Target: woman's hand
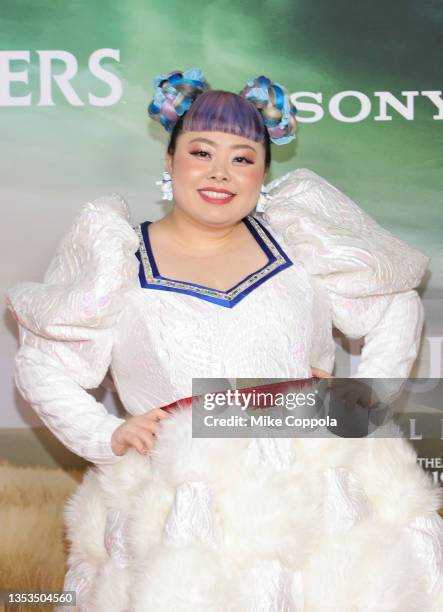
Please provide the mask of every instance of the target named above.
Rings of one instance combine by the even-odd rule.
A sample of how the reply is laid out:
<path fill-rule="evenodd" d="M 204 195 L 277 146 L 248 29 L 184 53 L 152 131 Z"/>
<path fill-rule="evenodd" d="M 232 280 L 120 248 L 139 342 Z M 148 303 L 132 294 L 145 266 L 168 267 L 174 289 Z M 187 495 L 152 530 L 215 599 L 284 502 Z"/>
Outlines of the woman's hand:
<path fill-rule="evenodd" d="M 375 394 L 371 385 L 366 383 L 361 380 L 351 378 L 337 379 L 330 384 L 331 397 L 335 400 L 342 400 L 348 408 L 355 408 L 357 404 L 364 408 L 369 409 L 373 407 L 377 403 L 378 399 Z"/>
<path fill-rule="evenodd" d="M 357 403 L 364 408 L 371 408 L 376 404 L 378 400 L 371 386 L 359 380 L 352 378 L 337 378 L 318 368 L 311 368 L 312 372 L 312 376 L 319 378 L 330 378 L 332 382 L 328 383 L 328 387 L 332 394 L 334 400 L 343 400 L 348 408 L 354 408 Z"/>
<path fill-rule="evenodd" d="M 160 430 L 160 421 L 169 416 L 168 412 L 160 408 L 156 408 L 149 411 L 141 415 L 137 415 L 129 418 L 113 432 L 111 439 L 111 447 L 114 454 L 120 456 L 124 454 L 129 447 L 133 447 L 141 454 L 145 455 L 153 449 L 155 442 L 155 436 Z"/>
<path fill-rule="evenodd" d="M 333 400 L 343 400 L 347 406 L 351 408 L 358 404 L 365 408 L 370 408 L 376 404 L 378 400 L 371 387 L 359 380 L 353 379 L 337 379 L 321 369 L 311 367 L 312 375 L 321 378 L 335 379 L 328 383 L 328 387 L 333 393 Z"/>

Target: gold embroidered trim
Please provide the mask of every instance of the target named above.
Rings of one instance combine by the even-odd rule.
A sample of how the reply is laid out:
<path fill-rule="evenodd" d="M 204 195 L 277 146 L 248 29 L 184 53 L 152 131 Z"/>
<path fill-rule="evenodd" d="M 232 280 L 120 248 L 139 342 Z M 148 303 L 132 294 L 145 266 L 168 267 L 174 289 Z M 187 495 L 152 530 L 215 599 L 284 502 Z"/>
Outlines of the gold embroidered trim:
<path fill-rule="evenodd" d="M 271 240 L 252 216 L 247 216 L 248 219 L 267 247 L 276 259 L 232 289 L 226 292 L 214 289 L 197 286 L 190 283 L 167 279 L 154 277 L 145 245 L 140 224 L 135 229 L 139 239 L 141 259 L 145 276 L 148 283 L 163 286 L 188 290 L 201 294 L 219 298 L 231 301 L 240 293 L 249 287 L 287 261 L 282 255 Z"/>

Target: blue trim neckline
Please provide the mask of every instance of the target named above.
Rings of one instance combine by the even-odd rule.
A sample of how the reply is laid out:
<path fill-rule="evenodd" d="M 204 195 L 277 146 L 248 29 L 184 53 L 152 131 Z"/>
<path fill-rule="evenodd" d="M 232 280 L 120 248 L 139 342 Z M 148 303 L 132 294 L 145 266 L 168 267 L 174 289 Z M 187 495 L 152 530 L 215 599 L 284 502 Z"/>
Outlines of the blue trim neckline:
<path fill-rule="evenodd" d="M 285 253 L 270 233 L 259 220 L 251 216 L 247 216 L 242 219 L 253 237 L 268 257 L 268 262 L 258 270 L 248 275 L 238 283 L 225 292 L 195 283 L 173 279 L 160 275 L 149 238 L 148 226 L 152 221 L 145 221 L 135 228 L 139 238 L 139 250 L 135 253 L 140 263 L 139 272 L 140 283 L 143 288 L 170 291 L 190 295 L 226 307 L 231 308 L 264 282 L 279 272 L 294 264 Z"/>

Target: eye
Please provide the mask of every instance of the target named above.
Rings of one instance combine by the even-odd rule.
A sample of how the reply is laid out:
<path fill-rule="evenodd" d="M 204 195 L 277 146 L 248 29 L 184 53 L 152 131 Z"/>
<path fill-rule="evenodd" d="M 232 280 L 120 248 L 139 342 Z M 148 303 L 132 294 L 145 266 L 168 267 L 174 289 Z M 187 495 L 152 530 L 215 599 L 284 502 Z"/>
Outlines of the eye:
<path fill-rule="evenodd" d="M 196 151 L 191 151 L 190 154 L 197 157 L 205 158 L 210 157 L 210 153 L 207 151 L 202 150 L 198 150 Z"/>
<path fill-rule="evenodd" d="M 238 161 L 242 164 L 246 163 L 247 164 L 251 164 L 255 163 L 251 160 L 243 156 L 236 156 L 238 157 L 234 158 L 234 161 Z"/>

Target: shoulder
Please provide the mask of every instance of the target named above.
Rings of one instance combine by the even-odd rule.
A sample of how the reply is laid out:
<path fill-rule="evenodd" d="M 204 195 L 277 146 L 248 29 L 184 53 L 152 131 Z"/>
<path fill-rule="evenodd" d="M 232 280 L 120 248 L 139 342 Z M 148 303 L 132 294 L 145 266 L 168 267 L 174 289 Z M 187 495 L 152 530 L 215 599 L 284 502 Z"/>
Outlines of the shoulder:
<path fill-rule="evenodd" d="M 295 212 L 309 214 L 334 226 L 344 226 L 349 227 L 354 225 L 356 221 L 360 223 L 375 224 L 374 220 L 369 217 L 351 198 L 341 191 L 326 179 L 310 169 L 304 168 L 298 168 L 271 182 L 267 187 L 270 199 L 270 205 L 266 207 L 265 215 L 272 215 L 274 224 L 279 222 L 274 211 L 285 212 L 293 216 Z"/>
<path fill-rule="evenodd" d="M 93 228 L 98 227 L 109 227 L 113 229 L 117 228 L 130 233 L 131 225 L 131 216 L 128 204 L 124 198 L 118 193 L 111 193 L 102 195 L 94 199 L 84 202 L 79 208 L 70 229 L 80 234 L 82 230 L 87 234 L 91 234 Z"/>
<path fill-rule="evenodd" d="M 310 273 L 324 277 L 327 286 L 336 293 L 350 297 L 357 297 L 408 290 L 418 286 L 430 261 L 428 257 L 381 226 L 348 196 L 318 174 L 306 168 L 299 168 L 268 184 L 270 198 L 263 215 L 265 222 L 286 241 L 295 257 L 302 262 Z"/>
<path fill-rule="evenodd" d="M 63 237 L 47 270 L 44 278 L 45 282 L 69 283 L 75 281 L 75 277 L 71 273 L 76 272 L 84 275 L 88 269 L 91 273 L 114 269 L 131 257 L 138 247 L 138 238 L 130 221 L 130 213 L 128 205 L 122 196 L 116 193 L 111 193 L 86 202 L 82 204 L 73 222 Z M 72 268 L 65 266 L 68 260 L 76 264 Z"/>
<path fill-rule="evenodd" d="M 130 212 L 128 204 L 120 194 L 116 193 L 110 193 L 85 202 L 80 206 L 75 217 L 73 222 L 69 228 L 67 234 L 72 233 L 90 235 L 95 228 L 100 227 L 119 227 L 123 229 L 130 227 Z"/>
<path fill-rule="evenodd" d="M 110 327 L 120 310 L 124 291 L 136 285 L 138 278 L 138 261 L 135 255 L 139 243 L 137 234 L 131 225 L 128 205 L 119 194 L 111 193 L 82 204 L 74 220 L 61 240 L 52 258 L 41 282 L 22 282 L 8 289 L 6 296 L 8 306 L 14 317 L 23 327 L 40 334 L 55 338 L 75 335 L 77 327 Z"/>
<path fill-rule="evenodd" d="M 304 168 L 297 168 L 273 180 L 266 185 L 270 196 L 272 197 L 280 193 L 284 193 L 284 190 L 296 188 L 300 191 L 307 187 L 311 184 L 324 181 L 322 177 L 310 169 Z"/>

